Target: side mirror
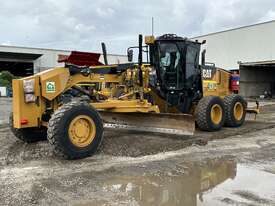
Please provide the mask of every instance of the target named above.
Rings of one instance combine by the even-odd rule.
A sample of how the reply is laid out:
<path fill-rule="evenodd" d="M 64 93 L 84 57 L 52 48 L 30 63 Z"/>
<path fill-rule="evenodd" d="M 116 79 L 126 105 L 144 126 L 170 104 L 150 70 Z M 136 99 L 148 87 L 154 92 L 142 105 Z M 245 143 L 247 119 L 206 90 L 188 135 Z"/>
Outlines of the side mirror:
<path fill-rule="evenodd" d="M 130 49 L 127 51 L 128 61 L 131 62 L 133 61 L 133 51 L 134 50 Z"/>
<path fill-rule="evenodd" d="M 203 44 L 207 43 L 206 42 L 206 40 L 204 40 L 200 43 Z"/>

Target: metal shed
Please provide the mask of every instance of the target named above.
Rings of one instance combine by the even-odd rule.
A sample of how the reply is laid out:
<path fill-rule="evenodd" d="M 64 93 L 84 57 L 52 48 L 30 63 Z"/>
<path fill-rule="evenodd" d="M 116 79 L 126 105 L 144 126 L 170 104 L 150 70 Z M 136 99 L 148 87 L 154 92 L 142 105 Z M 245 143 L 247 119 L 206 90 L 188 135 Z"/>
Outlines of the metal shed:
<path fill-rule="evenodd" d="M 240 71 L 240 94 L 246 97 L 259 97 L 260 95 L 264 95 L 270 97 L 275 97 L 275 60 L 271 61 L 251 62 L 240 63 L 239 65 Z"/>
<path fill-rule="evenodd" d="M 71 51 L 66 50 L 62 50 L 39 48 L 12 46 L 0 45 L 0 72 L 4 70 L 8 70 L 16 76 L 27 76 L 51 68 L 55 67 L 64 66 L 64 63 L 58 62 L 58 55 L 70 55 Z M 108 54 L 107 56 L 109 64 L 124 63 L 128 62 L 127 55 Z M 95 53 L 99 55 L 99 61 L 103 63 L 103 55 L 99 53 Z"/>
<path fill-rule="evenodd" d="M 269 94 L 268 96 L 272 96 L 275 97 L 275 85 L 274 87 L 275 78 L 275 20 L 271 21 L 265 22 L 255 24 L 213 33 L 192 38 L 192 39 L 201 41 L 206 40 L 206 44 L 202 46 L 206 51 L 206 60 L 210 62 L 214 62 L 217 66 L 228 70 L 232 70 L 240 69 L 240 94 L 246 97 L 259 97 L 260 95 Z"/>
<path fill-rule="evenodd" d="M 214 62 L 217 66 L 228 70 L 233 69 L 238 69 L 239 67 L 238 62 L 258 62 L 275 60 L 275 20 L 271 21 L 255 24 L 227 30 L 208 34 L 192 38 L 193 40 L 197 40 L 201 41 L 206 40 L 206 44 L 203 45 L 203 48 L 206 49 L 206 60 L 210 62 Z"/>

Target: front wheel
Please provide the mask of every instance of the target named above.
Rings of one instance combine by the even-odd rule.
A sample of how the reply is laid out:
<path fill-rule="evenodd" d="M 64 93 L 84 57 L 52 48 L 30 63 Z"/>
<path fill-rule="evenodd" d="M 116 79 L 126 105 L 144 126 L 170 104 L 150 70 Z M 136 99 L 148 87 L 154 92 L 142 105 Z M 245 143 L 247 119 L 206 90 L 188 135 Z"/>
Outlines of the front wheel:
<path fill-rule="evenodd" d="M 98 113 L 92 106 L 85 102 L 75 101 L 63 105 L 53 114 L 49 122 L 48 133 L 48 139 L 50 143 L 53 147 L 54 153 L 66 159 L 77 159 L 86 157 L 92 155 L 96 151 L 100 144 L 103 136 L 103 124 L 101 119 Z"/>
<path fill-rule="evenodd" d="M 225 119 L 224 103 L 223 102 L 221 98 L 217 96 L 206 96 L 201 99 L 198 104 L 195 110 L 195 116 L 196 122 L 198 126 L 201 130 L 208 131 L 216 131 L 221 129 L 224 123 Z"/>
<path fill-rule="evenodd" d="M 228 96 L 227 95 L 224 99 L 225 109 L 225 126 L 232 127 L 237 127 L 242 126 L 245 120 L 247 103 L 246 102 L 241 95 L 233 94 Z"/>

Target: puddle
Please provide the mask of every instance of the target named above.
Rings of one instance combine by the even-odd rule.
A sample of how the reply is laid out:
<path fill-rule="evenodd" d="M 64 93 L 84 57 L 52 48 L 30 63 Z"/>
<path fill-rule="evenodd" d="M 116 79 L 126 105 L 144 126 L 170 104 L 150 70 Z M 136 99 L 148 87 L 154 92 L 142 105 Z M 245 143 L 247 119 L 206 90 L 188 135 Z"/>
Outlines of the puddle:
<path fill-rule="evenodd" d="M 176 205 L 187 206 L 202 206 L 225 205 L 275 205 L 275 175 L 270 173 L 248 167 L 243 165 L 239 165 L 233 160 L 217 159 L 219 160 L 212 160 L 202 163 L 194 164 L 174 173 L 169 172 L 164 174 L 150 175 L 114 176 L 111 178 L 103 180 L 100 193 L 111 194 L 111 200 L 96 199 L 92 201 L 75 202 L 75 205 L 138 205 L 146 206 L 157 205 L 167 205 L 172 206 Z"/>

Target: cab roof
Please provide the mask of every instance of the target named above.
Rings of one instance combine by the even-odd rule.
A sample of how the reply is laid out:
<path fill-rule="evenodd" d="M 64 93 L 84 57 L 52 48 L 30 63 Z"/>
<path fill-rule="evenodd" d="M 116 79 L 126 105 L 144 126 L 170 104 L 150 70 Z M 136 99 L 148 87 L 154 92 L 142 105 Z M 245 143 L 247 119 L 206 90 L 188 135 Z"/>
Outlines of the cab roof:
<path fill-rule="evenodd" d="M 182 41 L 194 43 L 201 44 L 200 42 L 191 40 L 191 39 L 186 38 L 188 37 L 182 37 L 178 36 L 175 34 L 165 34 L 156 38 L 156 41 Z"/>

